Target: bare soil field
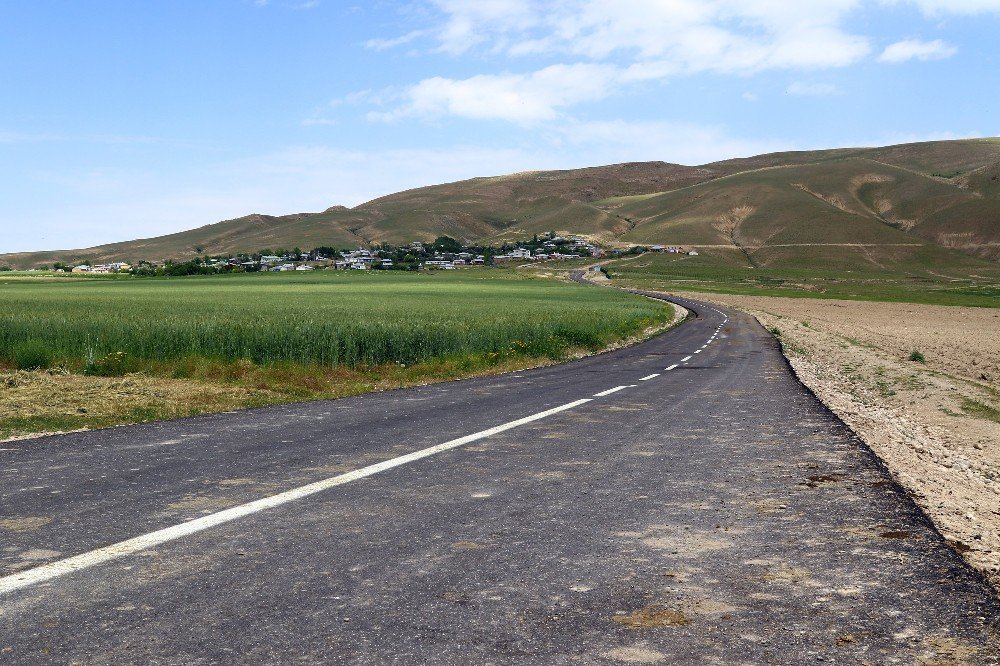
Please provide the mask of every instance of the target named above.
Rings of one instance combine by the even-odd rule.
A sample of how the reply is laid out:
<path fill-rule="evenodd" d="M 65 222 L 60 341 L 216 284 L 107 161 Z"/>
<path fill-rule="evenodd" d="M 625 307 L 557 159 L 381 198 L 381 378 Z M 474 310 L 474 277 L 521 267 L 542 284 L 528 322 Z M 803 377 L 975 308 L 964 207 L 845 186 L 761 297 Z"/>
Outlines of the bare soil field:
<path fill-rule="evenodd" d="M 682 295 L 747 310 L 776 335 L 799 377 L 879 455 L 899 482 L 930 517 L 952 547 L 1000 590 L 1000 309 L 886 303 L 692 293 Z M 910 360 L 914 351 L 921 353 L 926 362 Z"/>

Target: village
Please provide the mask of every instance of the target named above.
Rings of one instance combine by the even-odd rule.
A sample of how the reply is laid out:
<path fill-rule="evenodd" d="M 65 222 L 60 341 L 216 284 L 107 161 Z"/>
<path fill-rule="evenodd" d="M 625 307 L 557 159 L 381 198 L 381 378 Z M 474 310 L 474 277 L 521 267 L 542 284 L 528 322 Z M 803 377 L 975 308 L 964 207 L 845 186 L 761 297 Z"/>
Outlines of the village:
<path fill-rule="evenodd" d="M 530 241 L 492 246 L 461 245 L 457 240 L 443 235 L 430 244 L 419 241 L 400 246 L 385 244 L 351 250 L 320 247 L 305 252 L 297 248 L 290 250 L 267 250 L 246 254 L 210 256 L 186 262 L 119 261 L 99 264 L 83 263 L 72 266 L 57 264 L 53 269 L 58 272 L 101 274 L 129 273 L 141 276 L 203 274 L 230 272 L 274 272 L 330 270 L 453 270 L 461 268 L 523 262 L 555 261 L 635 254 L 647 251 L 697 255 L 696 250 L 684 250 L 675 246 L 654 245 L 607 250 L 580 236 L 560 236 L 553 231 L 533 236 Z"/>

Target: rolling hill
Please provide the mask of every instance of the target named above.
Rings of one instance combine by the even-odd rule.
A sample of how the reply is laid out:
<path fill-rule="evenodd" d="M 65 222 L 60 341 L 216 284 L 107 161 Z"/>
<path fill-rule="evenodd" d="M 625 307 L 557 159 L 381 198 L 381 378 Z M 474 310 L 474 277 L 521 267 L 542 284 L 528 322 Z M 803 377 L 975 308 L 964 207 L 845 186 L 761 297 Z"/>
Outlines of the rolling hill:
<path fill-rule="evenodd" d="M 527 172 L 424 187 L 389 195 L 351 208 L 334 206 L 322 212 L 277 216 L 254 214 L 174 234 L 83 249 L 0 255 L 0 263 L 23 269 L 56 261 L 163 260 L 282 247 L 357 246 L 380 242 L 401 243 L 447 235 L 469 242 L 512 239 L 547 230 L 586 235 L 606 242 L 689 245 L 727 250 L 751 265 L 769 266 L 813 261 L 834 267 L 861 263 L 873 266 L 912 261 L 950 261 L 956 251 L 982 259 L 1000 261 L 1000 138 L 906 144 L 886 147 L 778 153 L 723 161 L 694 167 L 658 162 L 631 163 L 562 171 Z"/>

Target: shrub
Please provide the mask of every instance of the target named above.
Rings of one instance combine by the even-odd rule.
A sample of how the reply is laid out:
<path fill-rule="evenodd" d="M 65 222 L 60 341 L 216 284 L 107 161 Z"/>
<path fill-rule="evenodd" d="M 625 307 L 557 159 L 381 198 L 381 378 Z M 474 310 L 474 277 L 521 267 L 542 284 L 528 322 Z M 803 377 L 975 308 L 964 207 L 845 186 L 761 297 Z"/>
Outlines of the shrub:
<path fill-rule="evenodd" d="M 12 357 L 17 368 L 24 370 L 36 370 L 49 368 L 52 364 L 52 355 L 48 347 L 43 342 L 36 340 L 30 340 L 16 344 L 13 349 Z"/>
<path fill-rule="evenodd" d="M 772 327 L 768 330 L 776 337 L 779 338 L 783 335 L 782 334 L 781 330 L 776 327 Z"/>
<path fill-rule="evenodd" d="M 926 363 L 926 360 L 923 354 L 919 350 L 913 350 L 910 355 L 908 360 L 921 363 Z"/>

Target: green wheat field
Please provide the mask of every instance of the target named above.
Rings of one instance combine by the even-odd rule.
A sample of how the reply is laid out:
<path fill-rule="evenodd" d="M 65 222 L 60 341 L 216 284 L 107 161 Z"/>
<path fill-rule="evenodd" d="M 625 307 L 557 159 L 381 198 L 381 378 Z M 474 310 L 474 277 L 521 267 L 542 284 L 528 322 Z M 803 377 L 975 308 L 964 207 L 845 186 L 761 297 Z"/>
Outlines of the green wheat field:
<path fill-rule="evenodd" d="M 149 362 L 165 362 L 196 358 L 227 362 L 248 361 L 260 365 L 288 362 L 297 364 L 349 368 L 387 364 L 411 364 L 470 355 L 488 359 L 517 356 L 559 358 L 571 350 L 595 350 L 671 318 L 669 306 L 624 293 L 497 272 L 409 275 L 347 272 L 299 274 L 261 274 L 162 279 L 8 279 L 0 282 L 0 359 L 10 367 L 23 369 L 61 366 L 71 370 L 113 375 L 147 368 Z"/>

